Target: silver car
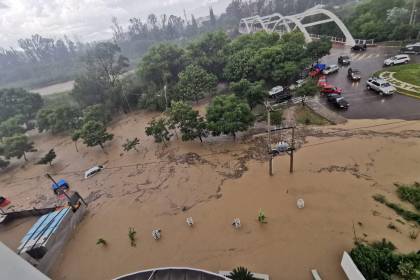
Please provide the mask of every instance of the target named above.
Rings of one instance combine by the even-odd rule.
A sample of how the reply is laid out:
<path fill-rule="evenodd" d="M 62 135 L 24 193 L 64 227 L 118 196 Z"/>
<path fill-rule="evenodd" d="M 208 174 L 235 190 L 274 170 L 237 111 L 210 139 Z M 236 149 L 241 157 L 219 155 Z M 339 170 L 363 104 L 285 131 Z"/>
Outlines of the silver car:
<path fill-rule="evenodd" d="M 396 88 L 390 83 L 387 81 L 386 80 L 374 77 L 372 77 L 367 80 L 366 85 L 367 89 L 372 90 L 377 92 L 381 95 L 391 95 L 395 93 L 396 92 Z"/>
<path fill-rule="evenodd" d="M 328 75 L 339 71 L 339 67 L 336 65 L 330 65 L 326 67 L 322 72 L 324 75 Z"/>

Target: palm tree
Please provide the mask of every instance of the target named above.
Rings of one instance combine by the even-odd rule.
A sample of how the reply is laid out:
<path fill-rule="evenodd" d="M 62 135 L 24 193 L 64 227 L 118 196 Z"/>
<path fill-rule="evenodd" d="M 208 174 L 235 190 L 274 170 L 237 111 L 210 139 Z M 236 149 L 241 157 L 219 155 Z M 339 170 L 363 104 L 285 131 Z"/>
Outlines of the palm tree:
<path fill-rule="evenodd" d="M 238 267 L 234 269 L 233 270 L 228 277 L 234 280 L 256 280 L 253 275 L 247 268 L 243 267 Z"/>

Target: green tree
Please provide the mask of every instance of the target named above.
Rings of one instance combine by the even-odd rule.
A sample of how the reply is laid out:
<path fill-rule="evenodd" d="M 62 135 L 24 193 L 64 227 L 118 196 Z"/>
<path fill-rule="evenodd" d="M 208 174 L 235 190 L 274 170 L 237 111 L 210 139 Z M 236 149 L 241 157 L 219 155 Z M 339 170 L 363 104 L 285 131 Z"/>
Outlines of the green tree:
<path fill-rule="evenodd" d="M 122 146 L 125 152 L 128 152 L 134 149 L 134 150 L 138 152 L 137 146 L 140 144 L 140 140 L 137 138 L 132 139 L 134 140 L 126 139 L 126 144 L 125 142 Z"/>
<path fill-rule="evenodd" d="M 202 143 L 204 138 L 208 136 L 207 125 L 203 117 L 199 116 L 199 112 L 194 110 L 191 106 L 186 104 L 183 102 L 173 102 L 171 108 L 169 112 L 169 118 L 168 122 L 173 129 L 179 128 L 181 132 L 183 141 L 191 141 L 197 138 L 199 138 Z"/>
<path fill-rule="evenodd" d="M 172 135 L 171 134 L 168 128 L 168 121 L 163 118 L 157 119 L 159 120 L 154 119 L 150 122 L 148 127 L 146 127 L 145 131 L 147 136 L 153 136 L 155 140 L 156 143 L 165 143 L 169 141 Z"/>
<path fill-rule="evenodd" d="M 51 149 L 43 158 L 39 160 L 37 164 L 42 165 L 44 165 L 49 164 L 51 167 L 52 163 L 52 162 L 57 156 L 54 150 L 55 149 Z"/>
<path fill-rule="evenodd" d="M 189 65 L 184 71 L 179 74 L 179 81 L 177 87 L 179 94 L 183 100 L 194 100 L 197 102 L 207 94 L 212 93 L 216 91 L 217 81 L 217 77 L 207 72 L 199 66 L 195 65 Z"/>
<path fill-rule="evenodd" d="M 249 105 L 239 99 L 234 95 L 230 95 L 226 96 L 219 96 L 215 98 L 207 109 L 207 114 L 206 116 L 208 124 L 208 128 L 215 137 L 222 134 L 231 135 L 236 139 L 236 133 L 240 131 L 245 131 L 254 124 L 255 117 L 251 111 Z"/>
<path fill-rule="evenodd" d="M 320 40 L 311 42 L 307 44 L 306 50 L 307 54 L 311 59 L 314 62 L 316 62 L 323 57 L 329 54 L 332 47 L 332 43 L 331 42 L 328 38 L 324 37 Z"/>
<path fill-rule="evenodd" d="M 43 106 L 43 101 L 42 97 L 38 94 L 30 93 L 25 90 L 21 89 L 0 89 L 0 122 L 2 122 L 13 117 L 17 115 L 21 115 L 25 124 L 34 119 L 37 113 Z"/>
<path fill-rule="evenodd" d="M 264 100 L 268 97 L 268 93 L 264 86 L 264 82 L 262 81 L 257 82 L 253 83 L 245 79 L 243 79 L 236 83 L 232 83 L 230 86 L 232 90 L 238 97 L 246 100 L 251 109 L 255 107 L 255 106 L 259 104 L 263 104 Z"/>
<path fill-rule="evenodd" d="M 306 82 L 298 88 L 296 90 L 296 95 L 299 96 L 315 96 L 320 91 L 319 87 L 316 82 L 317 81 L 311 80 L 310 80 Z"/>
<path fill-rule="evenodd" d="M 188 59 L 194 64 L 202 67 L 208 72 L 213 74 L 220 79 L 224 78 L 223 77 L 223 70 L 225 66 L 227 59 L 226 52 L 226 48 L 229 42 L 229 38 L 227 37 L 226 33 L 222 31 L 217 31 L 219 32 L 208 33 L 204 35 L 198 39 L 187 46 L 187 51 Z"/>
<path fill-rule="evenodd" d="M 3 141 L 1 150 L 6 159 L 15 158 L 19 158 L 24 157 L 25 161 L 27 161 L 26 153 L 31 152 L 35 152 L 36 150 L 34 147 L 34 143 L 29 141 L 28 137 L 24 135 L 15 135 L 15 136 L 4 138 Z"/>
<path fill-rule="evenodd" d="M 100 122 L 91 120 L 84 124 L 80 130 L 80 137 L 88 147 L 91 147 L 100 146 L 103 151 L 105 151 L 104 149 L 104 145 L 107 141 L 111 141 L 113 139 L 114 135 L 107 132 L 106 127 Z"/>
<path fill-rule="evenodd" d="M 143 58 L 138 68 L 138 72 L 143 81 L 154 84 L 157 88 L 162 89 L 166 85 L 170 86 L 176 84 L 180 72 L 184 70 L 185 64 L 184 50 L 175 45 L 167 44 L 161 44 L 151 48 Z"/>
<path fill-rule="evenodd" d="M 238 81 L 242 79 L 253 79 L 254 75 L 254 66 L 252 61 L 256 51 L 249 49 L 243 49 L 236 52 L 229 56 L 226 66 L 224 69 L 224 77 L 229 81 Z"/>
<path fill-rule="evenodd" d="M 236 280 L 256 280 L 253 275 L 247 268 L 243 267 L 238 267 L 234 269 L 233 270 L 229 275 L 228 277 L 231 279 Z"/>
<path fill-rule="evenodd" d="M 121 49 L 117 44 L 109 42 L 102 42 L 89 49 L 83 59 L 84 64 L 86 71 L 76 79 L 74 88 L 72 91 L 72 95 L 79 104 L 84 107 L 100 103 L 106 105 L 107 110 L 117 110 L 126 106 L 122 96 L 122 92 L 121 75 L 129 65 L 129 60 L 121 54 Z"/>
<path fill-rule="evenodd" d="M 17 134 L 22 134 L 26 131 L 25 130 L 23 126 L 23 116 L 21 115 L 17 115 L 15 116 L 10 118 L 0 123 L 0 139 L 4 137 L 9 137 L 13 136 Z"/>
<path fill-rule="evenodd" d="M 100 104 L 96 104 L 88 107 L 83 110 L 83 123 L 85 123 L 92 120 L 94 121 L 98 121 L 106 125 L 111 120 L 111 116 L 104 106 L 105 105 Z"/>
<path fill-rule="evenodd" d="M 210 7 L 209 12 L 210 21 L 210 25 L 211 27 L 215 27 L 216 25 L 217 20 L 212 7 Z"/>
<path fill-rule="evenodd" d="M 54 108 L 48 108 L 42 109 L 38 112 L 37 117 L 37 124 L 39 132 L 50 131 L 54 134 L 73 130 L 78 128 L 80 124 L 80 120 L 81 114 L 79 109 L 71 106 L 64 105 Z"/>
<path fill-rule="evenodd" d="M 81 132 L 80 130 L 77 130 L 73 131 L 73 132 L 71 136 L 73 143 L 74 141 L 76 151 L 79 152 L 78 148 L 77 143 L 81 136 Z"/>

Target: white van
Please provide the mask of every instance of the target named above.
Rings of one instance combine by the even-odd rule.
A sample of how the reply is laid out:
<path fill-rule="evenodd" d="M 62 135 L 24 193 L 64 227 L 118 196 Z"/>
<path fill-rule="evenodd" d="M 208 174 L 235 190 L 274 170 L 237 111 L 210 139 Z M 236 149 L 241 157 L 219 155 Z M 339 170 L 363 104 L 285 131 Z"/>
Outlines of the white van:
<path fill-rule="evenodd" d="M 104 166 L 100 165 L 96 166 L 90 169 L 85 172 L 85 177 L 83 178 L 87 179 L 94 176 L 95 175 L 104 169 Z"/>

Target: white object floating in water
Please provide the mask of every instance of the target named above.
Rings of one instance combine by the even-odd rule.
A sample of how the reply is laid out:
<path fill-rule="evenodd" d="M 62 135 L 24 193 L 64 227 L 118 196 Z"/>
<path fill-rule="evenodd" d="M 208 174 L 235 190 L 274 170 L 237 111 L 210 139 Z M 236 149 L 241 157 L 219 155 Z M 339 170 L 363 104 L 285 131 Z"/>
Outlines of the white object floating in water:
<path fill-rule="evenodd" d="M 239 229 L 241 227 L 241 223 L 239 218 L 235 218 L 232 224 L 236 229 Z"/>
<path fill-rule="evenodd" d="M 159 240 L 161 237 L 161 230 L 159 229 L 154 230 L 152 231 L 152 235 L 155 240 Z"/>
<path fill-rule="evenodd" d="M 298 199 L 297 203 L 297 207 L 300 209 L 303 209 L 305 207 L 305 203 L 303 199 Z"/>
<path fill-rule="evenodd" d="M 194 222 L 192 217 L 190 217 L 186 219 L 186 221 L 188 225 L 189 227 L 190 225 L 190 227 L 194 225 Z"/>

